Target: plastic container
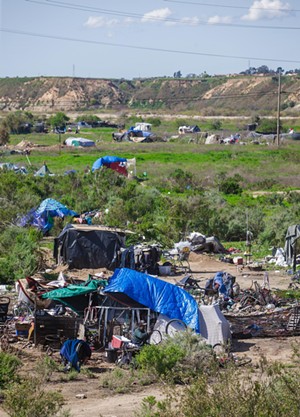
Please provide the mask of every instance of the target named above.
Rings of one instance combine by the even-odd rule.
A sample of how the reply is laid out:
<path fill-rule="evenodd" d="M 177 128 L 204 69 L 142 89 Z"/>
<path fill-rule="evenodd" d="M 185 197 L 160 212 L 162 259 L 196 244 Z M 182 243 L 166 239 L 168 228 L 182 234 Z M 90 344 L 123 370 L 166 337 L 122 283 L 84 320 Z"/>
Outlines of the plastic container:
<path fill-rule="evenodd" d="M 123 343 L 122 336 L 114 335 L 113 334 L 111 344 L 112 348 L 116 349 L 120 349 L 122 347 Z"/>

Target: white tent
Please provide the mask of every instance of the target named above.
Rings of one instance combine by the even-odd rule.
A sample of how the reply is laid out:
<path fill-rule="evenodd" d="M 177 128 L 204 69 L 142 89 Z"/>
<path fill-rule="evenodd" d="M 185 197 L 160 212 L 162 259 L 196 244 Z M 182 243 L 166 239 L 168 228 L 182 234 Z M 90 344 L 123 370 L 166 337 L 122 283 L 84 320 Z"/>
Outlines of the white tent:
<path fill-rule="evenodd" d="M 213 346 L 217 344 L 225 345 L 231 341 L 231 334 L 229 322 L 226 319 L 220 310 L 219 306 L 215 304 L 216 305 L 202 305 L 199 307 L 200 329 L 200 333 L 202 337 L 206 340 L 207 344 Z M 161 333 L 163 338 L 166 337 L 166 327 L 170 319 L 166 316 L 161 313 L 158 317 L 154 327 L 155 330 L 159 330 Z M 168 334 L 171 335 L 175 332 L 185 330 L 180 324 L 175 322 L 171 324 L 172 329 L 168 329 Z M 155 343 L 155 340 L 152 341 Z M 151 344 L 151 338 L 150 341 Z"/>
<path fill-rule="evenodd" d="M 206 339 L 207 343 L 213 346 L 217 344 L 226 345 L 231 339 L 231 335 L 229 322 L 226 319 L 220 310 L 219 305 L 215 304 L 213 305 L 202 305 L 199 307 L 200 311 L 200 332 L 204 339 Z"/>
<path fill-rule="evenodd" d="M 79 146 L 84 147 L 88 147 L 95 146 L 95 142 L 89 139 L 82 138 L 80 137 L 70 137 L 65 140 L 65 144 L 68 146 L 73 146 L 77 147 Z"/>

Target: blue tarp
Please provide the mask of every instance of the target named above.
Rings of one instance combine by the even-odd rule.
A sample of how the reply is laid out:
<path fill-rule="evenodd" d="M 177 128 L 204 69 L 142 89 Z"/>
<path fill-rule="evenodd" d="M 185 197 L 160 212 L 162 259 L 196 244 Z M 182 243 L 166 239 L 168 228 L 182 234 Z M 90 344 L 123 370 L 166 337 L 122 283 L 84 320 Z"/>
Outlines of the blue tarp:
<path fill-rule="evenodd" d="M 127 162 L 127 159 L 119 157 L 113 156 L 104 156 L 95 161 L 92 167 L 92 172 L 99 169 L 103 166 L 108 166 L 108 168 L 110 164 L 119 162 Z"/>
<path fill-rule="evenodd" d="M 53 218 L 56 217 L 74 216 L 78 216 L 77 213 L 69 209 L 61 203 L 53 199 L 48 198 L 43 201 L 37 209 L 33 209 L 22 218 L 19 223 L 23 227 L 29 224 L 39 228 L 44 234 L 51 229 L 53 225 Z"/>
<path fill-rule="evenodd" d="M 165 315 L 172 319 L 180 319 L 196 332 L 200 333 L 199 313 L 198 304 L 192 296 L 184 290 L 172 284 L 142 273 L 126 268 L 116 269 L 107 286 L 104 291 L 106 293 L 123 293 L 135 301 L 149 308 L 154 311 Z"/>
<path fill-rule="evenodd" d="M 136 132 L 136 133 L 138 136 L 147 138 L 154 135 L 153 134 L 152 132 L 145 131 L 138 129 L 137 129 L 133 126 L 131 126 L 128 130 L 127 132 L 129 133 L 132 132 Z"/>

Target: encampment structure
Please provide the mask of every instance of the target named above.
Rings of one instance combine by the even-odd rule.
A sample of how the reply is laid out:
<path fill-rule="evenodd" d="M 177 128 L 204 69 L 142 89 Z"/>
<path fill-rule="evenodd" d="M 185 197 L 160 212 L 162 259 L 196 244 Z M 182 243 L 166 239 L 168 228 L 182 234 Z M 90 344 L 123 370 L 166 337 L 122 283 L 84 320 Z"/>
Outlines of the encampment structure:
<path fill-rule="evenodd" d="M 297 247 L 299 247 L 297 243 L 300 236 L 300 225 L 298 224 L 296 225 L 289 226 L 287 231 L 286 236 L 285 248 L 284 248 L 286 260 L 287 264 L 293 266 L 293 270 L 295 273 L 296 269 L 296 259 L 298 251 Z"/>
<path fill-rule="evenodd" d="M 74 268 L 78 269 L 89 268 L 107 268 L 111 270 L 117 266 L 118 256 L 120 252 L 121 248 L 125 247 L 125 235 L 132 233 L 131 231 L 102 226 L 81 224 L 68 224 L 54 241 L 54 257 L 57 263 L 64 263 L 68 265 L 70 269 Z"/>

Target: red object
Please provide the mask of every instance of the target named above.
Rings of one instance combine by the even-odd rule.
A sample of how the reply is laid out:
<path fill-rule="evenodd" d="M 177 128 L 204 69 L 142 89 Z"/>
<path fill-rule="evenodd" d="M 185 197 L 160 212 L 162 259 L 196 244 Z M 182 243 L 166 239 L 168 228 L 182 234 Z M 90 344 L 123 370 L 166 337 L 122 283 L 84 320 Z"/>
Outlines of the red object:
<path fill-rule="evenodd" d="M 111 343 L 113 348 L 118 349 L 122 347 L 123 343 L 122 338 L 121 340 L 121 336 L 114 335 L 113 334 Z"/>
<path fill-rule="evenodd" d="M 125 162 L 113 162 L 108 165 L 107 166 L 112 169 L 118 172 L 118 173 L 123 175 L 126 176 L 128 175 L 127 169 L 124 163 Z"/>

